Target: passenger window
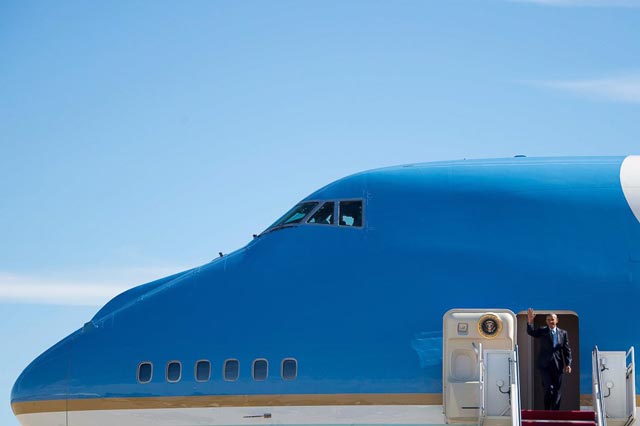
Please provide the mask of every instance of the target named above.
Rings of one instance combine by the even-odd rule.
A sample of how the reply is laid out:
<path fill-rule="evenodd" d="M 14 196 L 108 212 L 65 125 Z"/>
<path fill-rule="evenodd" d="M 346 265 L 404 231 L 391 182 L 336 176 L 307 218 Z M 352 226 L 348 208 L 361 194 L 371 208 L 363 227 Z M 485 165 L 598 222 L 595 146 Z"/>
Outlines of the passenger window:
<path fill-rule="evenodd" d="M 180 381 L 181 377 L 181 363 L 177 361 L 172 361 L 167 364 L 166 377 L 167 381 L 171 383 L 175 383 Z"/>
<path fill-rule="evenodd" d="M 282 369 L 281 373 L 283 380 L 294 380 L 297 376 L 297 362 L 294 358 L 283 359 L 282 365 Z"/>
<path fill-rule="evenodd" d="M 362 200 L 356 201 L 344 201 L 340 202 L 339 225 L 343 226 L 360 227 L 362 226 Z"/>
<path fill-rule="evenodd" d="M 230 359 L 225 361 L 224 368 L 224 380 L 229 381 L 236 381 L 239 376 L 239 361 L 235 359 Z"/>
<path fill-rule="evenodd" d="M 326 224 L 334 224 L 334 202 L 326 202 L 319 208 L 307 222 L 307 223 Z"/>
<path fill-rule="evenodd" d="M 266 359 L 256 359 L 253 364 L 253 379 L 257 381 L 263 381 L 267 379 L 268 375 L 268 363 Z"/>
<path fill-rule="evenodd" d="M 206 360 L 201 360 L 196 363 L 195 373 L 196 381 L 201 382 L 205 382 L 210 379 L 211 371 L 211 366 L 210 361 Z"/>
<path fill-rule="evenodd" d="M 147 362 L 143 362 L 138 365 L 137 379 L 139 383 L 148 383 L 151 381 L 152 377 L 153 367 L 151 363 Z"/>
<path fill-rule="evenodd" d="M 320 203 L 316 202 L 306 202 L 300 204 L 296 206 L 288 212 L 268 229 L 272 229 L 277 227 L 291 224 L 295 224 L 301 222 L 307 215 L 311 211 Z"/>

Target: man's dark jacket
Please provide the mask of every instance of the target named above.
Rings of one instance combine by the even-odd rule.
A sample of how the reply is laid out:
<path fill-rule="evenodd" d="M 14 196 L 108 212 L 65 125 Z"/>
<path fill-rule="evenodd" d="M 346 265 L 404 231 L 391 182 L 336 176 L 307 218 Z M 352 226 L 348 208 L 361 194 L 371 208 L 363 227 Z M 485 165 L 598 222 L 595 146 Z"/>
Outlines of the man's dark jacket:
<path fill-rule="evenodd" d="M 556 327 L 558 335 L 556 348 L 553 347 L 553 337 L 550 329 L 546 326 L 534 329 L 532 325 L 527 324 L 527 333 L 531 336 L 540 339 L 540 350 L 538 355 L 537 366 L 542 369 L 546 369 L 553 365 L 557 370 L 562 370 L 564 366 L 571 366 L 572 358 L 569 343 L 567 331 Z"/>

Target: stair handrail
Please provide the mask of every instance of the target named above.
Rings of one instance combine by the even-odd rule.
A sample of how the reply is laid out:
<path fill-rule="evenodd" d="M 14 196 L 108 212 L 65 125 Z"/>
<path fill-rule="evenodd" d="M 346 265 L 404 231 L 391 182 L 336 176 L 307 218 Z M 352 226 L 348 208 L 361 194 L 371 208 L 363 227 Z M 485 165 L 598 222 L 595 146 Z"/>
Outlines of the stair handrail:
<path fill-rule="evenodd" d="M 597 344 L 592 351 L 592 379 L 593 401 L 593 407 L 596 414 L 596 419 L 598 426 L 606 426 L 606 415 L 605 402 L 601 390 L 602 389 L 601 382 L 602 381 L 600 363 L 601 365 L 600 354 Z"/>
<path fill-rule="evenodd" d="M 521 406 L 520 383 L 519 367 L 518 346 L 516 345 L 514 350 L 512 359 L 510 359 L 510 394 L 511 402 L 510 400 L 511 410 L 512 426 L 521 426 L 522 422 L 521 415 Z"/>
<path fill-rule="evenodd" d="M 627 395 L 626 408 L 627 420 L 624 425 L 627 426 L 633 423 L 635 419 L 636 404 L 635 383 L 635 365 L 634 346 L 631 346 L 629 350 L 626 353 L 626 360 L 630 359 L 630 363 L 625 367 L 627 368 L 626 375 L 626 397 Z"/>
<path fill-rule="evenodd" d="M 479 402 L 478 425 L 482 426 L 484 422 L 486 416 L 485 415 L 486 410 L 485 409 L 484 386 L 485 371 L 485 367 L 483 355 L 482 343 L 472 343 L 473 348 L 476 353 L 478 361 L 478 371 L 479 375 L 478 379 L 479 385 Z"/>

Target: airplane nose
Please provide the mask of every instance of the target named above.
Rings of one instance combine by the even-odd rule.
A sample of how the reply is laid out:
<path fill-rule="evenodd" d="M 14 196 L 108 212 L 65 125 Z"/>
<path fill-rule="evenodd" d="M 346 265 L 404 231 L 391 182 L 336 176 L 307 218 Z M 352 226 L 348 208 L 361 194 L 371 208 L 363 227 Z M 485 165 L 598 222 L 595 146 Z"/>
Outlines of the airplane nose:
<path fill-rule="evenodd" d="M 48 419 L 47 424 L 66 424 L 66 404 L 69 380 L 69 367 L 71 351 L 71 345 L 68 337 L 47 350 L 26 367 L 15 382 L 11 394 L 11 403 L 13 411 L 23 425 L 33 424 L 28 418 L 34 415 Z M 64 419 L 64 423 L 60 422 Z"/>

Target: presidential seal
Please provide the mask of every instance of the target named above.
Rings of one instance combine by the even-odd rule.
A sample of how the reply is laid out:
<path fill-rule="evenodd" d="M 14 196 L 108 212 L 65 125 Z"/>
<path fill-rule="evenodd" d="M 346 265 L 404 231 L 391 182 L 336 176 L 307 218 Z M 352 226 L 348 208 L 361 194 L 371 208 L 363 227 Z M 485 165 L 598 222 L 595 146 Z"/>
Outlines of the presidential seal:
<path fill-rule="evenodd" d="M 495 338 L 501 332 L 502 328 L 502 322 L 499 317 L 494 314 L 484 314 L 478 321 L 478 331 L 483 337 L 488 338 Z"/>

